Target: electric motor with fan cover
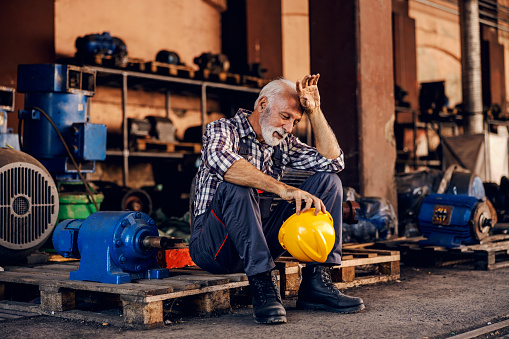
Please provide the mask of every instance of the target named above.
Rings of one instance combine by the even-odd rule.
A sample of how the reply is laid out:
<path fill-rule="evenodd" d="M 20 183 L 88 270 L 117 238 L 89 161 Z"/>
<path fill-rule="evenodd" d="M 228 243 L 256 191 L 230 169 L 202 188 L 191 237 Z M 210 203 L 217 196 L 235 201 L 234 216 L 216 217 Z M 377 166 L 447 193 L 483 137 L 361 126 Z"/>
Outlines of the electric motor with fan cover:
<path fill-rule="evenodd" d="M 59 202 L 57 188 L 51 176 L 41 163 L 28 154 L 9 148 L 0 148 L 0 263 L 8 263 L 22 260 L 41 247 L 50 236 L 56 224 L 59 210 Z"/>

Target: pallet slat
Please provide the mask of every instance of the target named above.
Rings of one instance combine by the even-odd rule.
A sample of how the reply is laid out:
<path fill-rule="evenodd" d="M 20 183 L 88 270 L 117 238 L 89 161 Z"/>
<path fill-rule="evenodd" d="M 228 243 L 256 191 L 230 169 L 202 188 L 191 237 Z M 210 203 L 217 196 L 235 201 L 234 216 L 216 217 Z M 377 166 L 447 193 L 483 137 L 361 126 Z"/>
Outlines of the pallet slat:
<path fill-rule="evenodd" d="M 139 151 L 162 151 L 170 153 L 179 152 L 200 153 L 202 145 L 199 143 L 192 143 L 170 142 L 164 142 L 156 140 L 148 139 L 136 139 L 135 144 L 136 144 L 135 148 Z"/>

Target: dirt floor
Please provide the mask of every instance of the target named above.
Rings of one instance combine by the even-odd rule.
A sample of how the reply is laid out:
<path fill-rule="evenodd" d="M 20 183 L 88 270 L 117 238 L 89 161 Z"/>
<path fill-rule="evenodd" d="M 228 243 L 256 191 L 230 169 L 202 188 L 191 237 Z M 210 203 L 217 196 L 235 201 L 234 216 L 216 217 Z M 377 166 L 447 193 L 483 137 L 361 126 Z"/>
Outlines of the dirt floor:
<path fill-rule="evenodd" d="M 295 300 L 290 299 L 284 301 L 287 311 L 288 323 L 281 325 L 260 325 L 253 322 L 252 309 L 246 307 L 234 309 L 231 313 L 217 316 L 195 317 L 175 319 L 163 328 L 148 330 L 133 330 L 118 328 L 110 325 L 67 320 L 45 316 L 8 320 L 0 322 L 0 338 L 89 338 L 93 337 L 122 338 L 161 337 L 176 338 L 322 338 L 326 337 L 337 338 L 447 338 L 466 331 L 509 319 L 509 267 L 493 271 L 475 271 L 467 267 L 437 268 L 422 268 L 406 267 L 402 265 L 401 279 L 397 282 L 385 283 L 348 289 L 345 294 L 363 297 L 367 308 L 360 313 L 343 315 L 319 311 L 303 311 L 295 309 Z M 509 337 L 509 327 L 483 337 Z"/>

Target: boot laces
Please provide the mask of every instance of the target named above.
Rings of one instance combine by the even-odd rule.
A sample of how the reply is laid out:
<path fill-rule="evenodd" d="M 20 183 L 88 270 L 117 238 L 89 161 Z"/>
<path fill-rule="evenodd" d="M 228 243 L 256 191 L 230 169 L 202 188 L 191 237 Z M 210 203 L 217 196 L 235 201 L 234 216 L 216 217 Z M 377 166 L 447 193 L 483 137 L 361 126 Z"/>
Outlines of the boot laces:
<path fill-rule="evenodd" d="M 258 278 L 254 280 L 254 284 L 256 288 L 256 291 L 261 301 L 265 301 L 267 296 L 273 296 L 277 298 L 282 303 L 281 297 L 279 291 L 277 287 L 277 278 L 275 274 L 270 274 L 270 277 L 264 277 Z"/>
<path fill-rule="evenodd" d="M 328 267 L 323 267 L 321 270 L 321 279 L 325 286 L 334 293 L 338 295 L 342 294 L 335 284 L 332 281 L 330 273 L 330 268 Z"/>

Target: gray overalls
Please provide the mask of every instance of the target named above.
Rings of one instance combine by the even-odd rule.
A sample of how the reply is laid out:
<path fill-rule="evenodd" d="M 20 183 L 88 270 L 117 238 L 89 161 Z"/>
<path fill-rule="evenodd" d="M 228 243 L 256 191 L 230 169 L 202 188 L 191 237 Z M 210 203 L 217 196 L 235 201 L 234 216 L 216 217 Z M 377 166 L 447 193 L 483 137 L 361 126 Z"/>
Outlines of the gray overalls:
<path fill-rule="evenodd" d="M 201 268 L 215 274 L 243 272 L 250 276 L 270 270 L 275 267 L 274 261 L 285 252 L 278 240 L 278 233 L 283 222 L 295 212 L 292 204 L 282 200 L 271 210 L 272 194 L 260 193 L 255 189 L 237 185 L 224 181 L 218 186 L 213 199 L 205 212 L 194 219 L 189 249 L 193 261 Z M 323 201 L 328 211 L 333 216 L 336 240 L 334 248 L 328 257 L 326 263 L 333 264 L 341 264 L 342 203 L 343 190 L 341 181 L 336 173 L 318 172 L 306 179 L 299 188 L 316 196 Z M 272 176 L 276 177 L 281 170 L 282 150 L 276 146 L 272 158 L 274 167 Z M 248 145 L 241 141 L 239 154 L 245 157 L 248 152 Z"/>

